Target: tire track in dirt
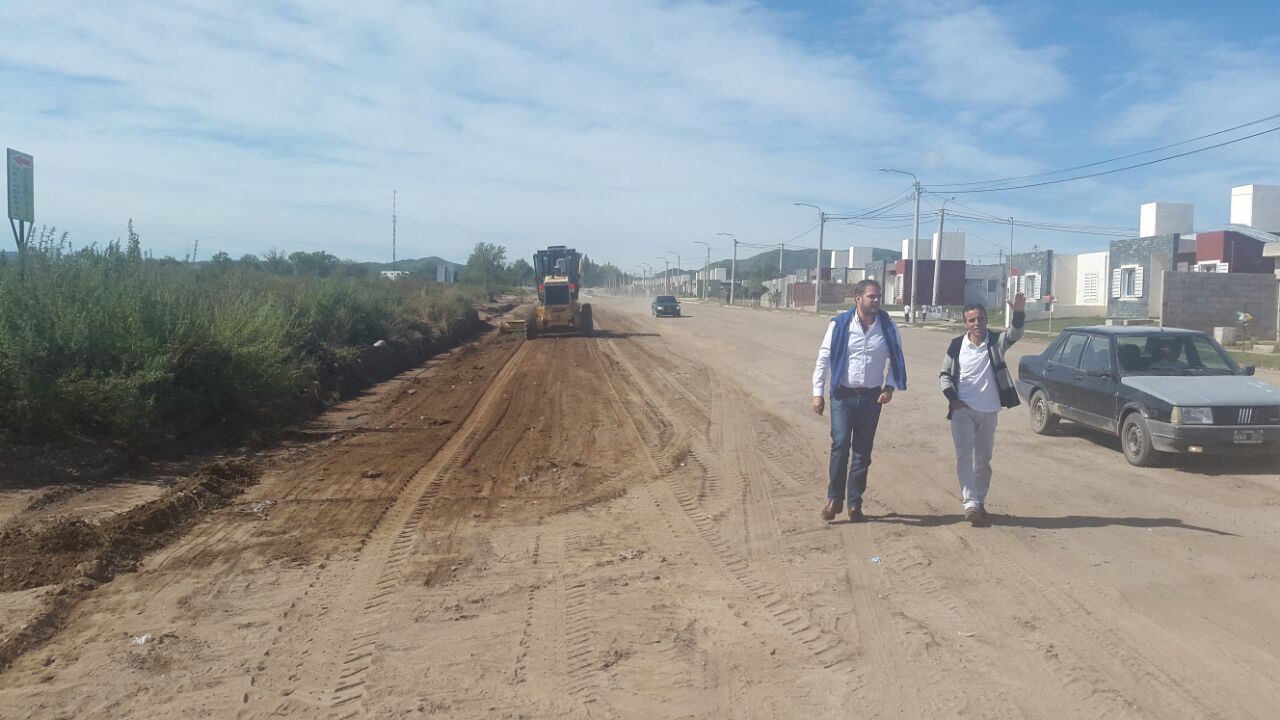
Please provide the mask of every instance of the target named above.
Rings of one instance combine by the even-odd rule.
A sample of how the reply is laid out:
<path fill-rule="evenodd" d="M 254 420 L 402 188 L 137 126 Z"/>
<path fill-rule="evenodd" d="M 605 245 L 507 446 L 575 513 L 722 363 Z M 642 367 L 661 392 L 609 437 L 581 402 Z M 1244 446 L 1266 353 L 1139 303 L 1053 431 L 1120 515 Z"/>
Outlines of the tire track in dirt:
<path fill-rule="evenodd" d="M 1161 666 L 1154 652 L 1137 650 L 1125 640 L 1123 631 L 1117 627 L 1102 626 L 1088 604 L 1076 596 L 1078 591 L 1066 586 L 1051 587 L 1041 571 L 1018 561 L 1013 554 L 1012 541 L 1001 538 L 987 545 L 988 556 L 1007 568 L 1010 577 L 1018 577 L 1022 581 L 1011 590 L 1022 596 L 1029 606 L 1051 608 L 1058 614 L 1058 621 L 1069 624 L 1073 636 L 1088 638 L 1090 646 L 1103 649 L 1115 667 L 1110 676 L 1104 676 L 1075 656 L 1075 652 L 1062 644 L 1049 643 L 1042 655 L 1048 670 L 1060 678 L 1059 687 L 1077 702 L 1094 707 L 1097 717 L 1128 717 L 1157 706 L 1151 717 L 1229 718 L 1221 709 L 1207 704 L 1187 690 L 1188 680 L 1178 677 L 1175 669 Z M 1145 693 L 1146 697 L 1134 699 L 1116 682 L 1116 678 L 1126 679 Z"/>
<path fill-rule="evenodd" d="M 293 713 L 359 715 L 366 678 L 375 656 L 378 620 L 390 594 L 397 588 L 411 544 L 425 514 L 438 493 L 443 472 L 454 465 L 466 442 L 491 422 L 494 404 L 515 366 L 512 362 L 524 348 L 520 346 L 501 355 L 503 366 L 451 438 L 419 470 L 396 484 L 396 502 L 385 504 L 373 520 L 369 521 L 354 559 L 320 564 L 315 580 L 284 611 L 250 685 L 262 689 L 243 698 L 247 708 L 237 716 L 247 720 Z M 291 668 L 268 660 L 281 637 L 296 645 L 298 633 L 308 638 Z M 330 494 L 356 495 L 360 480 L 353 477 L 332 490 Z M 273 699 L 268 688 L 279 694 Z M 314 503 L 321 508 L 329 503 Z"/>
<path fill-rule="evenodd" d="M 330 693 L 330 707 L 336 710 L 360 701 L 365 695 L 366 680 L 364 676 L 372 665 L 378 648 L 377 638 L 386 618 L 385 607 L 402 582 L 407 559 L 421 528 L 424 518 L 439 494 L 448 473 L 458 466 L 463 457 L 474 453 L 482 440 L 502 418 L 500 403 L 528 348 L 523 344 L 507 361 L 497 374 L 465 423 L 435 456 L 418 472 L 401 492 L 398 500 L 381 519 L 357 561 L 355 571 L 346 586 L 356 588 L 372 588 L 372 592 L 352 593 L 339 616 L 355 615 L 354 633 L 346 643 L 346 651 Z M 342 717 L 354 717 L 360 714 L 361 708 Z"/>
<path fill-rule="evenodd" d="M 754 568 L 732 543 L 723 537 L 714 521 L 698 503 L 696 496 L 683 486 L 669 473 L 663 472 L 662 465 L 669 446 L 661 436 L 657 442 L 645 437 L 639 427 L 632 425 L 648 453 L 647 458 L 657 476 L 662 478 L 676 504 L 724 571 L 758 604 L 784 634 L 789 636 L 817 661 L 828 668 L 847 662 L 853 655 L 841 639 L 832 640 L 810 622 L 806 613 L 798 609 Z M 665 427 L 673 426 L 660 409 L 647 399 L 663 397 L 644 377 L 633 363 L 614 347 L 609 346 L 611 356 L 626 373 L 626 379 L 640 389 L 638 395 L 646 399 L 646 407 L 659 418 Z"/>
<path fill-rule="evenodd" d="M 1018 561 L 1017 556 L 1027 553 L 1017 540 L 1000 532 L 998 515 L 996 528 L 983 532 L 981 550 L 974 549 L 963 525 L 945 529 L 947 548 L 928 549 L 922 544 L 927 536 L 917 534 L 901 540 L 907 547 L 896 552 L 909 559 L 903 565 L 913 588 L 928 595 L 935 606 L 940 605 L 953 626 L 975 628 L 975 636 L 999 637 L 1008 634 L 995 620 L 949 598 L 934 572 L 926 570 L 932 558 L 947 557 L 958 546 L 968 552 L 983 552 L 986 574 L 993 578 L 1017 578 L 1015 582 L 1001 583 L 1001 591 L 1017 598 L 1012 604 L 1019 607 L 1054 609 L 1058 622 L 1070 625 L 1072 638 L 1088 637 L 1090 647 L 1106 649 L 1105 656 L 1113 660 L 1114 671 L 1104 674 L 1081 658 L 1071 644 L 1040 633 L 1034 622 L 1024 620 L 1022 629 L 1034 636 L 1039 664 L 1017 668 L 1022 673 L 1045 674 L 1053 680 L 1035 683 L 1041 688 L 1053 688 L 1059 692 L 1054 704 L 1061 707 L 1088 707 L 1090 717 L 1129 717 L 1143 714 L 1153 703 L 1162 708 L 1154 717 L 1223 718 L 1222 710 L 1205 704 L 1187 690 L 1188 682 L 1177 677 L 1176 671 L 1153 662 L 1153 653 L 1136 649 L 1124 639 L 1125 633 L 1120 627 L 1100 625 L 1088 604 L 1078 598 L 1074 585 L 1091 583 L 1075 576 L 1067 584 L 1051 579 L 1042 568 Z M 986 698 L 986 704 L 996 707 L 1017 707 L 1012 697 L 1002 694 Z M 1147 690 L 1148 697 L 1132 698 L 1117 679 L 1129 680 L 1133 686 Z M 926 512 L 935 515 L 945 514 L 938 506 L 925 500 Z M 924 469 L 908 462 L 907 468 L 922 473 Z M 998 666 L 1001 658 L 991 657 L 990 666 Z M 1112 601 L 1103 597 L 1099 602 L 1105 607 Z M 911 556 L 922 559 L 912 563 Z"/>

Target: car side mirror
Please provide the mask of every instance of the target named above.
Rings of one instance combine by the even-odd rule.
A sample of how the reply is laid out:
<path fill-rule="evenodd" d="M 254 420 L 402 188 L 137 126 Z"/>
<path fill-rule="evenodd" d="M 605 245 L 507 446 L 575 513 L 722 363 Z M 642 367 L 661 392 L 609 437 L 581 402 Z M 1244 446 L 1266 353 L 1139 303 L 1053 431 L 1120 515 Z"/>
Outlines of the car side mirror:
<path fill-rule="evenodd" d="M 1247 365 L 1241 367 L 1242 374 L 1248 376 L 1255 376 L 1256 367 L 1252 365 Z"/>

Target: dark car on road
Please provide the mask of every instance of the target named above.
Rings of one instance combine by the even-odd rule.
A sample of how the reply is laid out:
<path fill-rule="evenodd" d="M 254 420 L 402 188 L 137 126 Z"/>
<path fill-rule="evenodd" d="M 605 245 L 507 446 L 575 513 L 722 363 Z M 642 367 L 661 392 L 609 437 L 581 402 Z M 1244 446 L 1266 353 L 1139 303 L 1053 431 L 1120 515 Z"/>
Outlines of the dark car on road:
<path fill-rule="evenodd" d="M 1032 430 L 1039 434 L 1050 434 L 1062 418 L 1119 436 L 1126 459 L 1133 465 L 1153 465 L 1162 453 L 1248 453 L 1276 457 L 1280 452 L 1280 388 L 1256 378 L 1252 367 L 1242 367 L 1209 336 L 1198 331 L 1144 326 L 1068 327 L 1039 355 L 1023 357 L 1019 362 L 1017 389 L 1029 406 Z"/>
<path fill-rule="evenodd" d="M 654 317 L 665 316 L 680 317 L 681 313 L 681 306 L 677 298 L 671 295 L 658 295 L 653 300 L 651 304 L 651 309 Z"/>

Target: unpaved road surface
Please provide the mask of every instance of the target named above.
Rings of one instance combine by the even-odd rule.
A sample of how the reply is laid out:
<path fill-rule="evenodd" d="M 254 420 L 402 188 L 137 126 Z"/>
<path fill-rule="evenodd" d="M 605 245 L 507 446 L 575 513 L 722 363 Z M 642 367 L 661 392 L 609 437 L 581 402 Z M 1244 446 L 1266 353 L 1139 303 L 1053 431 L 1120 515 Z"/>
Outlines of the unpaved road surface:
<path fill-rule="evenodd" d="M 1204 459 L 1178 467 L 1132 469 L 1109 440 L 1065 426 L 1055 438 L 1030 434 L 1024 407 L 1002 414 L 990 503 L 996 526 L 980 530 L 961 523 L 950 439 L 935 378 L 948 335 L 931 330 L 904 330 L 911 386 L 886 408 L 879 431 L 864 524 L 822 523 L 828 424 L 809 410 L 809 375 L 825 321 L 811 316 L 690 305 L 681 319 L 653 319 L 639 300 L 595 299 L 598 338 L 490 336 L 332 409 L 290 448 L 264 460 L 259 483 L 128 572 L 84 595 L 55 637 L 23 654 L 0 677 L 0 715 L 6 718 L 953 718 L 1274 718 L 1280 701 L 1280 480 L 1274 468 Z M 6 595 L 7 624 L 55 591 L 36 588 Z M 1014 352 L 1038 352 L 1044 345 L 1028 338 Z"/>

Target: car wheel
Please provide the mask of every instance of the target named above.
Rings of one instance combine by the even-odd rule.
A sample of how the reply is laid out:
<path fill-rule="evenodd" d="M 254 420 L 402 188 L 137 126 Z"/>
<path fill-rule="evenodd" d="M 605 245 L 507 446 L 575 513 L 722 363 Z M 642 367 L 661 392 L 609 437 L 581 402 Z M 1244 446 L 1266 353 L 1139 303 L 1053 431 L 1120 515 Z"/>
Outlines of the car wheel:
<path fill-rule="evenodd" d="M 1139 412 L 1133 412 L 1126 417 L 1122 425 L 1120 437 L 1124 454 L 1130 464 L 1141 467 L 1148 467 L 1155 464 L 1158 452 L 1153 447 L 1148 429 L 1144 419 Z"/>
<path fill-rule="evenodd" d="M 1030 400 L 1030 413 L 1031 429 L 1037 434 L 1044 435 L 1049 434 L 1056 429 L 1060 418 L 1050 410 L 1048 402 L 1044 392 L 1037 389 L 1033 394 Z"/>

